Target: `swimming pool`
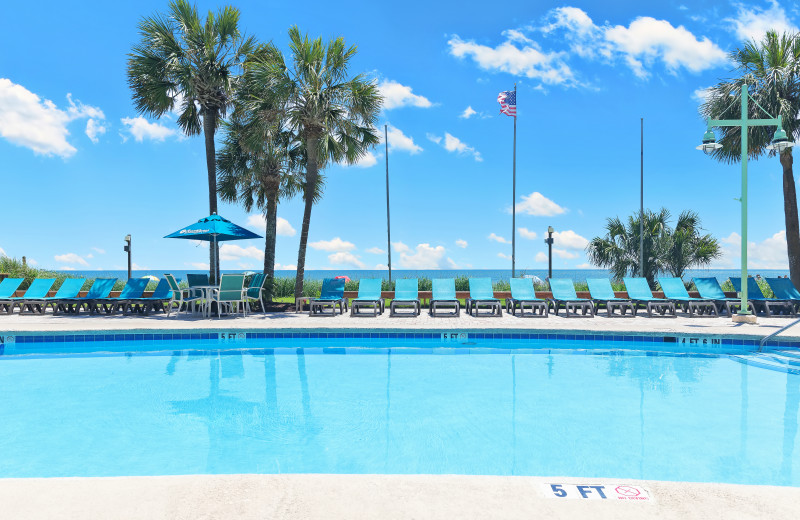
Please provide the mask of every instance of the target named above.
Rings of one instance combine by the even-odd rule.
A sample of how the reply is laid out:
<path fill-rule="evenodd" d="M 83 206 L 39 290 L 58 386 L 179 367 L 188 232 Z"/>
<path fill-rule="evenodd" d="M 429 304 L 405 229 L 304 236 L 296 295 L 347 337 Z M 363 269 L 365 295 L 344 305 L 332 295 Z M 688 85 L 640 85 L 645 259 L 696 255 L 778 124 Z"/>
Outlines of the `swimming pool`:
<path fill-rule="evenodd" d="M 183 339 L 107 337 L 85 333 L 49 340 L 53 336 L 20 336 L 5 344 L 0 360 L 3 394 L 0 410 L 0 477 L 35 477 L 245 473 L 401 473 L 571 476 L 785 485 L 800 486 L 799 428 L 800 376 L 792 370 L 778 371 L 751 364 L 753 344 L 739 345 L 734 341 L 697 347 L 639 337 L 633 339 L 523 338 L 468 335 L 459 339 L 439 335 L 383 338 L 327 337 L 294 338 L 249 336 L 220 339 L 215 333 Z"/>

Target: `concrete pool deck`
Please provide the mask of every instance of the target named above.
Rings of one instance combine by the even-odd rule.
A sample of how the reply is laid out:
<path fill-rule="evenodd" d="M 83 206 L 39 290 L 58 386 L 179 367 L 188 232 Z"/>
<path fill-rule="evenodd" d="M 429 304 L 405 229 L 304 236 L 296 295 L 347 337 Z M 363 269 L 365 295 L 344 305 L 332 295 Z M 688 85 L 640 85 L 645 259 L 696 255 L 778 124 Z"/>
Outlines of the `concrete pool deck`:
<path fill-rule="evenodd" d="M 243 317 L 204 318 L 183 313 L 176 315 L 153 314 L 148 316 L 132 315 L 42 315 L 0 315 L 0 333 L 93 331 L 208 330 L 222 329 L 227 330 L 295 330 L 312 329 L 316 331 L 344 329 L 375 330 L 497 330 L 546 331 L 577 331 L 604 333 L 612 332 L 644 334 L 679 334 L 741 336 L 747 339 L 759 339 L 792 322 L 792 317 L 759 317 L 756 325 L 735 323 L 726 317 L 683 317 L 671 318 L 639 316 L 635 318 L 625 317 L 606 318 L 602 313 L 595 318 L 552 316 L 547 318 L 517 317 L 505 313 L 500 317 L 473 317 L 462 312 L 460 317 L 430 317 L 425 311 L 418 317 L 400 317 L 390 318 L 387 312 L 376 317 L 352 317 L 348 314 L 335 316 L 311 317 L 306 313 L 256 313 Z M 798 326 L 781 333 L 779 338 L 800 338 L 800 323 Z"/>
<path fill-rule="evenodd" d="M 0 479 L 0 516 L 18 520 L 112 518 L 117 520 L 134 519 L 412 519 L 576 519 L 685 519 L 689 518 L 782 519 L 797 518 L 800 488 L 650 481 L 626 481 L 605 479 L 432 475 L 207 475 L 93 478 Z M 648 488 L 652 498 L 650 502 L 549 498 L 543 489 L 549 483 L 608 485 L 630 484 Z"/>

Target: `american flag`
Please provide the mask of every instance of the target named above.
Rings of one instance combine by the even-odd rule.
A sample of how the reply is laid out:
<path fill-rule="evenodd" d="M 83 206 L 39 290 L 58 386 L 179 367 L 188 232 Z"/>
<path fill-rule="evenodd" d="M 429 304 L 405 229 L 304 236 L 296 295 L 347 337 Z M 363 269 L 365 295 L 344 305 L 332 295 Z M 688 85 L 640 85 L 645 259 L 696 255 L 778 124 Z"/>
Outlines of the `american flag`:
<path fill-rule="evenodd" d="M 502 91 L 498 96 L 497 100 L 501 107 L 500 113 L 505 114 L 509 116 L 516 117 L 516 91 Z"/>

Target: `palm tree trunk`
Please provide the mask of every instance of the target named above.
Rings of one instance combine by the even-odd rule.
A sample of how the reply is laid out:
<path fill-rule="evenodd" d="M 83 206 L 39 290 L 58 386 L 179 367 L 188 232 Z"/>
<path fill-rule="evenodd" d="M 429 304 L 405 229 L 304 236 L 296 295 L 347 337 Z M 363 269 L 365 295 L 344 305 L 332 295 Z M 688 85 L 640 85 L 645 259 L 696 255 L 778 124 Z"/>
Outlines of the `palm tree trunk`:
<path fill-rule="evenodd" d="M 307 138 L 307 167 L 304 191 L 304 199 L 305 204 L 299 244 L 297 266 L 297 272 L 295 288 L 295 298 L 302 296 L 303 290 L 304 272 L 306 252 L 311 211 L 314 203 L 314 195 L 318 172 L 317 152 L 318 140 L 315 136 Z"/>
<path fill-rule="evenodd" d="M 786 233 L 787 247 L 790 276 L 793 283 L 796 287 L 800 287 L 800 226 L 798 223 L 798 210 L 795 181 L 793 175 L 793 157 L 791 147 L 780 154 L 780 161 L 783 168 L 783 180 L 784 206 Z"/>
<path fill-rule="evenodd" d="M 217 124 L 217 115 L 216 111 L 205 111 L 203 115 L 203 128 L 204 132 L 208 179 L 209 193 L 209 214 L 217 213 L 216 159 L 214 135 Z M 219 246 L 212 241 L 209 244 L 210 264 L 210 282 L 212 285 L 217 283 L 216 279 L 217 265 L 217 251 Z"/>
<path fill-rule="evenodd" d="M 267 202 L 265 239 L 264 273 L 266 277 L 266 301 L 272 302 L 275 262 L 277 227 L 277 190 L 268 194 Z"/>

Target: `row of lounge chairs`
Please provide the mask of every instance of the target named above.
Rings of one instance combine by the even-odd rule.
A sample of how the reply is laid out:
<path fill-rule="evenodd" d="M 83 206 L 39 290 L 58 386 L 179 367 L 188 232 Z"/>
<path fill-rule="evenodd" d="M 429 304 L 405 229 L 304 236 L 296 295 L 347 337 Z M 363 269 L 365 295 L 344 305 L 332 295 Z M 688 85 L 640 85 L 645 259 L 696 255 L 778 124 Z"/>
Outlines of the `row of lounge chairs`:
<path fill-rule="evenodd" d="M 726 296 L 716 278 L 695 278 L 694 282 L 701 297 L 690 296 L 681 278 L 659 278 L 659 283 L 664 294 L 663 298 L 655 297 L 645 278 L 627 277 L 623 279 L 628 298 L 617 297 L 609 280 L 604 278 L 591 278 L 587 280 L 590 298 L 578 298 L 572 280 L 555 278 L 549 280 L 552 296 L 546 299 L 538 297 L 531 279 L 515 278 L 510 280 L 511 297 L 505 298 L 505 313 L 546 317 L 551 311 L 557 315 L 562 308 L 567 316 L 578 315 L 593 317 L 604 307 L 607 315 L 636 316 L 639 310 L 645 310 L 649 318 L 655 315 L 676 317 L 679 310 L 690 316 L 699 315 L 712 316 L 731 315 L 741 310 L 741 299 Z M 754 278 L 748 278 L 748 311 L 761 312 L 768 316 L 776 314 L 795 315 L 800 307 L 800 294 L 788 278 L 766 278 L 776 297 L 766 298 Z M 495 298 L 490 278 L 470 278 L 469 283 L 469 294 L 464 303 L 465 310 L 472 315 L 500 316 L 502 312 L 501 299 Z M 459 316 L 462 302 L 456 297 L 455 280 L 451 279 L 433 279 L 429 313 L 433 316 Z M 360 281 L 358 296 L 350 302 L 351 316 L 377 315 L 384 312 L 385 302 L 381 295 L 381 279 L 365 279 Z M 310 300 L 310 315 L 324 315 L 329 308 L 333 314 L 347 312 L 348 302 L 344 295 L 344 279 L 325 279 L 320 297 Z M 406 315 L 417 316 L 421 311 L 417 279 L 396 280 L 395 295 L 390 304 L 390 316 Z M 737 292 L 741 292 L 741 278 L 730 278 Z"/>
<path fill-rule="evenodd" d="M 219 286 L 211 288 L 207 275 L 190 275 L 190 288 L 181 288 L 172 274 L 165 274 L 164 278 L 160 279 L 151 295 L 143 296 L 151 278 L 129 279 L 117 297 L 109 296 L 118 279 L 112 278 L 96 278 L 84 297 L 79 295 L 87 280 L 80 278 L 66 279 L 53 296 L 48 296 L 56 279 L 34 279 L 22 297 L 13 296 L 25 280 L 21 278 L 8 278 L 0 282 L 0 313 L 11 314 L 18 307 L 20 314 L 32 313 L 43 314 L 49 306 L 55 314 L 79 314 L 82 310 L 91 314 L 139 313 L 166 312 L 169 316 L 174 306 L 179 310 L 201 310 L 210 316 L 212 308 L 216 308 L 218 317 L 223 310 L 234 312 L 234 305 L 246 315 L 251 303 L 259 302 L 264 310 L 264 291 L 265 275 L 257 274 L 253 276 L 249 285 L 245 287 L 245 275 L 223 274 Z"/>

